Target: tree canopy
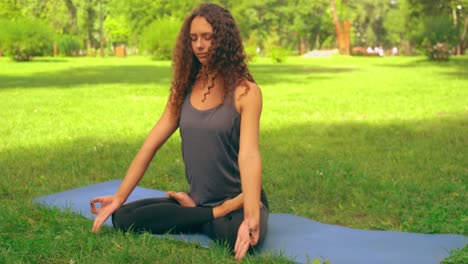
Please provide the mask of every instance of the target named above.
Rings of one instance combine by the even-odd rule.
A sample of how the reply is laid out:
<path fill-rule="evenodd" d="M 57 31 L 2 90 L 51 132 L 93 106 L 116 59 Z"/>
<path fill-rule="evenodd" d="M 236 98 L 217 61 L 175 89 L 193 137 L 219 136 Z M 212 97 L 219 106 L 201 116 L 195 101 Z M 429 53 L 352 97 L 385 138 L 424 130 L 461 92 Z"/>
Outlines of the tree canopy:
<path fill-rule="evenodd" d="M 256 0 L 215 0 L 211 1 L 195 0 L 134 0 L 130 1 L 114 0 L 1 0 L 0 5 L 0 21 L 20 21 L 25 18 L 40 21 L 47 24 L 55 40 L 60 39 L 64 35 L 73 37 L 67 39 L 78 43 L 68 46 L 78 47 L 82 50 L 102 49 L 124 44 L 128 47 L 137 47 L 150 53 L 156 52 L 162 49 L 153 43 L 147 43 L 152 39 L 157 42 L 156 36 L 163 34 L 168 29 L 156 26 L 159 24 L 172 29 L 176 26 L 180 26 L 184 18 L 194 8 L 202 2 L 211 2 L 219 4 L 229 9 L 237 21 L 247 48 L 268 52 L 277 47 L 296 54 L 300 54 L 315 49 L 343 48 L 340 43 L 349 51 L 350 47 L 380 47 L 387 49 L 398 47 L 402 52 L 411 53 L 423 48 L 429 41 L 433 45 L 442 42 L 463 54 L 467 44 L 468 17 L 465 10 L 468 6 L 468 0 Z M 438 36 L 427 36 L 429 21 L 450 21 L 444 24 L 451 36 L 437 31 Z M 5 49 L 1 44 L 6 41 L 0 39 L 0 48 Z"/>

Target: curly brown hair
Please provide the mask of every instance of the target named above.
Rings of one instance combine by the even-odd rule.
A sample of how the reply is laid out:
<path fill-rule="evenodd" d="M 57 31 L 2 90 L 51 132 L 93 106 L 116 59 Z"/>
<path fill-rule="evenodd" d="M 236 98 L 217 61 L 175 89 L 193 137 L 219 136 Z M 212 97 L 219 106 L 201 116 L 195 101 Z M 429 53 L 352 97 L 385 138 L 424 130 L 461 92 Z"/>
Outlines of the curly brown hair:
<path fill-rule="evenodd" d="M 173 78 L 170 91 L 170 103 L 174 112 L 179 114 L 181 106 L 190 88 L 194 83 L 202 67 L 201 63 L 197 59 L 191 47 L 190 30 L 191 23 L 195 17 L 203 17 L 209 22 L 213 29 L 213 37 L 208 66 L 206 70 L 213 73 L 224 80 L 224 100 L 229 96 L 233 96 L 235 88 L 243 85 L 246 89 L 243 94 L 247 93 L 249 89 L 248 81 L 256 83 L 250 72 L 245 61 L 246 57 L 239 29 L 234 19 L 228 10 L 220 6 L 213 4 L 206 3 L 201 5 L 186 18 L 179 33 L 173 55 L 172 68 L 173 66 Z"/>

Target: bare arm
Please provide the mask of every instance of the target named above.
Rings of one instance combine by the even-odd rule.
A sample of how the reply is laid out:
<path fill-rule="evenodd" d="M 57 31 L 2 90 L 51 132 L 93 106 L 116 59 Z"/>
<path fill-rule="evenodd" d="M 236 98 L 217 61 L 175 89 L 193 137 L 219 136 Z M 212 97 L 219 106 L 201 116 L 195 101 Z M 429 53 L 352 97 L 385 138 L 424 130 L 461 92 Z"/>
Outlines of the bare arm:
<path fill-rule="evenodd" d="M 112 196 L 96 197 L 91 200 L 91 213 L 97 214 L 91 231 L 97 233 L 102 225 L 127 199 L 143 176 L 151 161 L 158 150 L 176 130 L 178 126 L 178 117 L 172 112 L 168 103 L 161 117 L 149 134 L 131 164 L 122 183 L 116 193 Z M 100 203 L 102 207 L 96 208 L 95 203 Z"/>
<path fill-rule="evenodd" d="M 258 242 L 259 236 L 260 208 L 260 199 L 262 176 L 262 168 L 261 157 L 259 147 L 259 129 L 260 117 L 262 109 L 262 97 L 261 92 L 257 85 L 250 83 L 250 88 L 248 92 L 240 96 L 239 103 L 241 114 L 241 122 L 240 141 L 239 156 L 238 160 L 241 178 L 242 190 L 244 194 L 244 221 L 239 229 L 238 240 L 236 243 L 236 259 L 242 258 L 250 245 L 254 245 Z M 243 89 L 238 89 L 242 93 Z"/>
<path fill-rule="evenodd" d="M 161 117 L 149 134 L 131 164 L 121 185 L 115 195 L 123 204 L 126 200 L 143 176 L 151 161 L 158 150 L 176 130 L 178 126 L 178 117 L 174 115 L 169 106 L 167 105 Z"/>
<path fill-rule="evenodd" d="M 261 157 L 259 147 L 259 125 L 262 106 L 262 98 L 260 89 L 255 85 L 251 85 L 252 87 L 246 95 L 242 96 L 241 111 L 241 129 L 240 136 L 239 165 L 241 178 L 242 188 L 245 197 L 244 204 L 244 212 L 245 218 L 259 220 L 260 198 L 262 175 L 262 170 Z"/>

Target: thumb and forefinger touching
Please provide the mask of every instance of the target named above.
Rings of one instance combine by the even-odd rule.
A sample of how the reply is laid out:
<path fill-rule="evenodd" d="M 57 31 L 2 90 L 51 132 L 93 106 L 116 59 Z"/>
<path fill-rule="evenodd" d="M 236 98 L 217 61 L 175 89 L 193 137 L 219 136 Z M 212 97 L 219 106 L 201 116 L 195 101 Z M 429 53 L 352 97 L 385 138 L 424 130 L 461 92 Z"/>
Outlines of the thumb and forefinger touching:
<path fill-rule="evenodd" d="M 236 243 L 234 248 L 235 256 L 236 260 L 241 260 L 247 252 L 250 246 L 254 246 L 257 244 L 259 237 L 259 228 L 250 228 L 246 222 L 243 222 L 239 228 Z M 97 214 L 91 230 L 94 233 L 98 233 L 100 228 L 107 219 L 114 212 L 111 207 L 112 202 L 106 201 L 105 197 L 95 197 L 90 202 L 90 208 L 92 214 Z M 97 203 L 101 204 L 100 208 L 95 207 Z"/>
<path fill-rule="evenodd" d="M 105 201 L 104 197 L 97 197 L 92 199 L 90 203 L 91 213 L 93 214 L 97 214 L 91 230 L 91 232 L 96 233 L 98 233 L 100 229 L 103 224 L 112 213 L 111 209 L 109 208 L 109 204 L 105 203 Z M 100 208 L 97 208 L 96 205 L 98 203 L 102 204 Z"/>

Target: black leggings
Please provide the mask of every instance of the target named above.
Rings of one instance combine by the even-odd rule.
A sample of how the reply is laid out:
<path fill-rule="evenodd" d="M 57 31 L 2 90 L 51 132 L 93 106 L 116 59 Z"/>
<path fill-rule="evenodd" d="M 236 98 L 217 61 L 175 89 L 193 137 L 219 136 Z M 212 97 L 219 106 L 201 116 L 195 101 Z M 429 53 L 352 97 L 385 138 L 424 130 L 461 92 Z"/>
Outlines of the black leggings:
<path fill-rule="evenodd" d="M 144 232 L 146 231 L 154 234 L 177 233 L 203 233 L 209 236 L 213 240 L 225 243 L 232 249 L 236 243 L 238 229 L 244 218 L 243 208 L 232 212 L 221 218 L 213 219 L 213 208 L 209 207 L 183 207 L 173 198 L 166 197 L 164 198 L 155 198 L 145 199 L 126 204 L 114 213 L 112 217 L 112 222 L 115 228 L 125 231 Z M 264 205 L 261 209 L 260 222 L 260 235 L 258 245 L 263 241 L 267 232 L 268 214 L 268 210 Z"/>

